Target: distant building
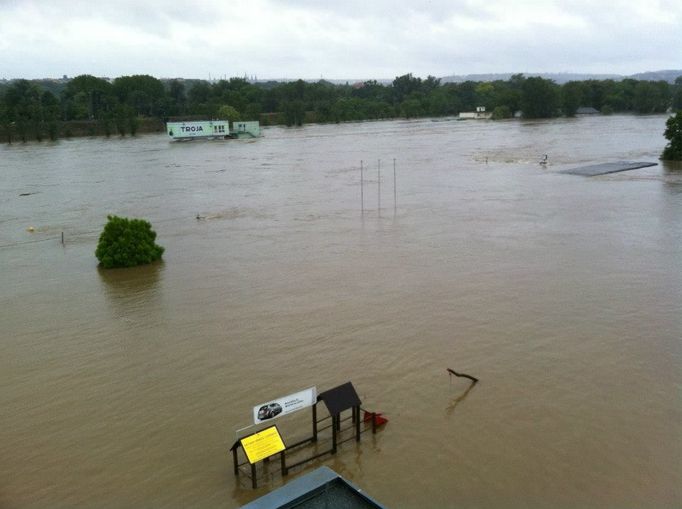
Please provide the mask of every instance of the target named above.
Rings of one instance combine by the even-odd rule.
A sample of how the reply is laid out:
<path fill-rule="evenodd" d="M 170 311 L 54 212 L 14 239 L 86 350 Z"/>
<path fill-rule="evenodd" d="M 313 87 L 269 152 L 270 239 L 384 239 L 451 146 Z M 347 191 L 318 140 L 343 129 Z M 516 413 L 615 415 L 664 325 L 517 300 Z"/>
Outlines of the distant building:
<path fill-rule="evenodd" d="M 478 106 L 475 112 L 460 112 L 458 119 L 489 119 L 492 117 L 492 113 L 486 111 L 485 106 Z"/>
<path fill-rule="evenodd" d="M 579 107 L 576 111 L 576 115 L 593 115 L 601 113 L 596 109 L 592 107 Z"/>

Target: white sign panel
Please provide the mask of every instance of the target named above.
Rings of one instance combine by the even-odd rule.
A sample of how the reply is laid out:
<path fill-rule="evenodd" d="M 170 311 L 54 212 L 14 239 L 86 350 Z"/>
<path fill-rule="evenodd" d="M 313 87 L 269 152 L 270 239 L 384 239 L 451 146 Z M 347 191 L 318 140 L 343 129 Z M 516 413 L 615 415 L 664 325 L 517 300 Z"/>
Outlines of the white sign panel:
<path fill-rule="evenodd" d="M 167 122 L 167 133 L 175 139 L 190 138 L 213 137 L 221 137 L 230 134 L 229 125 L 228 121 L 191 121 L 186 122 Z"/>
<path fill-rule="evenodd" d="M 315 404 L 317 395 L 315 386 L 302 391 L 270 401 L 253 407 L 253 413 L 254 423 L 257 424 L 272 420 L 283 415 L 286 415 L 311 406 Z"/>

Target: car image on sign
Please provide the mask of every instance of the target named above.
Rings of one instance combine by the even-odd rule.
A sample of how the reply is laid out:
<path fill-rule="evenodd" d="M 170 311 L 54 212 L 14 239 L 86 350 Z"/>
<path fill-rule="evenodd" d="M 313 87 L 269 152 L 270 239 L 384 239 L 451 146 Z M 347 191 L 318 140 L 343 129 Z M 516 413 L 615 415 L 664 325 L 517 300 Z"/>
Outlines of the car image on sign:
<path fill-rule="evenodd" d="M 265 420 L 270 419 L 276 416 L 282 412 L 282 407 L 277 403 L 270 403 L 259 408 L 258 413 L 258 420 Z"/>

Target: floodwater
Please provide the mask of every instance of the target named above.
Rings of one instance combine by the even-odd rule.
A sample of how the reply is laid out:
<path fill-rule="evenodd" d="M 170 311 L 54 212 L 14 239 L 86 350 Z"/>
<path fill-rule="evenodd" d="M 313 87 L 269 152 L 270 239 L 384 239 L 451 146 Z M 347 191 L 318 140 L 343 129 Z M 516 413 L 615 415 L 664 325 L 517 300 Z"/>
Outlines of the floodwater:
<path fill-rule="evenodd" d="M 321 465 L 328 465 L 388 507 L 519 508 L 680 508 L 682 495 L 682 170 L 670 164 L 593 178 L 559 174 L 559 169 L 618 160 L 656 161 L 663 147 L 665 116 L 614 116 L 544 121 L 460 122 L 451 119 L 378 122 L 268 129 L 255 141 L 169 143 L 164 134 L 122 139 L 87 139 L 0 147 L 0 508 L 146 507 L 235 508 Z M 376 435 L 340 445 L 339 452 L 295 469 L 284 481 L 271 464 L 254 491 L 247 476 L 234 477 L 229 451 L 237 429 L 250 425 L 252 406 L 313 386 L 322 391 L 352 380 L 366 408 L 383 412 L 390 423 Z M 100 271 L 93 252 L 107 213 L 149 219 L 166 251 L 163 263 L 129 270 Z M 309 413 L 305 411 L 276 420 L 289 442 L 310 434 Z M 446 367 L 481 379 L 470 391 L 467 379 L 449 378 Z M 549 165 L 537 164 L 546 152 Z"/>

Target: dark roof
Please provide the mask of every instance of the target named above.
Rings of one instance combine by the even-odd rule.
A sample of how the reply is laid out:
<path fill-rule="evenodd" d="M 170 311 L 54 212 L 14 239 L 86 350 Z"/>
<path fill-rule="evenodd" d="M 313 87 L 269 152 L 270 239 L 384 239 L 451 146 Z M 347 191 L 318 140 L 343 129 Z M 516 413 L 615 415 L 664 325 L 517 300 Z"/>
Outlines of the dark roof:
<path fill-rule="evenodd" d="M 319 394 L 316 401 L 324 401 L 330 415 L 337 415 L 341 412 L 350 408 L 361 405 L 361 401 L 351 382 L 348 382 Z"/>

